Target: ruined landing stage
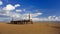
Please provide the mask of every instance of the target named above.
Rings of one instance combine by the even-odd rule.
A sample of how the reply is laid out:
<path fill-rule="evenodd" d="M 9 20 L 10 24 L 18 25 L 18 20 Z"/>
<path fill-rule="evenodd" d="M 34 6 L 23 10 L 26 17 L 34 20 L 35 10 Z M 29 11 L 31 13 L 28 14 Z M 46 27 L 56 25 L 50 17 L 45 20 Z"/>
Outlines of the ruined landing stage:
<path fill-rule="evenodd" d="M 13 21 L 13 18 L 12 21 L 9 22 L 12 24 L 29 24 L 29 23 L 33 24 L 32 18 L 31 20 L 30 17 L 30 12 L 29 15 L 29 19 L 27 20 L 19 20 Z"/>

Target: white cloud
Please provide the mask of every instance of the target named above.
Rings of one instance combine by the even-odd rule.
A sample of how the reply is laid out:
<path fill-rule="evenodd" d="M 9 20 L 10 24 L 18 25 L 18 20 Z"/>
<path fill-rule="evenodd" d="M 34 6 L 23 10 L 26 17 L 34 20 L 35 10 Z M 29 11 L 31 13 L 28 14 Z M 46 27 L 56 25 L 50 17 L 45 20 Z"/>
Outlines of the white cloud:
<path fill-rule="evenodd" d="M 7 6 L 3 8 L 4 11 L 6 15 L 8 15 L 12 12 L 11 11 L 17 9 L 15 8 L 19 6 L 19 4 L 16 4 L 16 7 L 11 4 L 7 4 L 9 5 L 5 5 Z M 17 12 L 21 10 L 16 10 Z M 12 14 L 13 14 L 14 13 L 12 13 Z"/>
<path fill-rule="evenodd" d="M 20 17 L 20 14 L 15 13 L 14 15 L 10 15 L 11 17 L 18 18 Z"/>
<path fill-rule="evenodd" d="M 12 19 L 10 17 L 4 18 L 6 17 L 0 17 L 0 22 L 8 22 Z"/>
<path fill-rule="evenodd" d="M 0 15 L 7 15 L 5 14 L 4 14 L 0 13 Z"/>
<path fill-rule="evenodd" d="M 59 17 L 55 16 L 49 16 L 48 19 L 48 21 L 59 21 Z"/>
<path fill-rule="evenodd" d="M 7 14 L 5 15 L 8 16 L 15 18 L 19 18 L 20 16 L 20 14 L 14 12 L 10 12 Z"/>
<path fill-rule="evenodd" d="M 38 16 L 43 14 L 39 13 L 30 13 L 30 18 L 34 20 L 37 19 L 38 21 L 38 18 L 33 18 Z M 22 19 L 29 19 L 29 13 L 25 14 L 20 15 Z"/>
<path fill-rule="evenodd" d="M 10 10 L 14 10 L 15 8 L 13 5 L 9 4 L 7 5 L 5 5 L 7 6 L 3 8 L 3 10 L 10 11 Z"/>
<path fill-rule="evenodd" d="M 17 9 L 15 8 L 21 5 L 17 4 L 14 6 L 11 4 L 7 4 L 9 5 L 5 5 L 7 6 L 2 9 L 8 11 L 12 10 Z"/>
<path fill-rule="evenodd" d="M 58 19 L 58 17 L 55 17 L 55 19 Z"/>
<path fill-rule="evenodd" d="M 43 17 L 45 18 L 32 18 L 33 21 L 60 21 L 59 15 L 58 17 L 56 16 L 48 16 L 48 18 Z"/>
<path fill-rule="evenodd" d="M 42 13 L 30 13 L 30 15 L 31 19 L 40 15 L 42 15 Z M 24 17 L 28 18 L 29 14 L 29 13 L 25 14 L 24 13 Z"/>
<path fill-rule="evenodd" d="M 15 11 L 17 12 L 22 12 L 22 10 L 20 9 L 18 10 Z"/>
<path fill-rule="evenodd" d="M 48 16 L 48 19 L 51 19 L 52 16 Z"/>
<path fill-rule="evenodd" d="M 4 4 L 2 3 L 4 2 L 0 1 L 0 5 Z"/>
<path fill-rule="evenodd" d="M 56 16 L 49 16 L 48 19 L 50 21 L 54 20 Z"/>
<path fill-rule="evenodd" d="M 40 18 L 32 18 L 33 21 L 40 21 Z"/>
<path fill-rule="evenodd" d="M 22 5 L 19 4 L 17 4 L 13 7 L 18 7 Z"/>
<path fill-rule="evenodd" d="M 27 10 L 25 9 L 16 9 L 16 12 L 25 12 Z"/>
<path fill-rule="evenodd" d="M 18 14 L 18 13 L 10 13 L 10 14 L 8 14 L 10 17 L 13 17 L 14 19 L 17 18 L 17 19 L 29 19 L 29 14 Z M 32 17 L 37 17 L 38 15 L 40 15 L 39 13 L 34 13 L 34 14 L 31 14 L 31 16 L 32 16 L 31 19 L 32 19 Z M 33 16 L 33 15 L 36 15 L 36 16 Z M 36 14 L 37 14 L 37 15 Z"/>
<path fill-rule="evenodd" d="M 30 17 L 36 17 L 43 14 L 41 13 L 35 13 L 30 15 L 32 16 Z"/>

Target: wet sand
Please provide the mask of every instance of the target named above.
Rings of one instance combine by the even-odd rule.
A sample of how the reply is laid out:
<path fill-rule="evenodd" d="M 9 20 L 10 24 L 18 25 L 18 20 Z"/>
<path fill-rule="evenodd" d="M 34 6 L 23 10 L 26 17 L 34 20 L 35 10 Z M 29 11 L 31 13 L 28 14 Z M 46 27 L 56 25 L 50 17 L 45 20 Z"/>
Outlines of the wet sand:
<path fill-rule="evenodd" d="M 10 24 L 4 23 L 0 23 L 0 34 L 60 34 L 60 23 L 46 23 L 36 22 L 38 23 L 30 24 Z"/>

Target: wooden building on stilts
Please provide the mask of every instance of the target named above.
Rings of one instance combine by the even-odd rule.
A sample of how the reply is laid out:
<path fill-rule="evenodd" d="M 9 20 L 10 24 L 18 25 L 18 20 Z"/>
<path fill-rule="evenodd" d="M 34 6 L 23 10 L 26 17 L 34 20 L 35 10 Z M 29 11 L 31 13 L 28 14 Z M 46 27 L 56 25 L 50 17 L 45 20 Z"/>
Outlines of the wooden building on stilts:
<path fill-rule="evenodd" d="M 33 22 L 31 18 L 30 17 L 30 12 L 29 15 L 29 19 L 27 20 L 23 19 L 25 20 L 19 20 L 13 21 L 13 17 L 11 22 L 10 20 L 11 25 L 12 24 L 26 24 L 30 23 L 33 24 Z"/>

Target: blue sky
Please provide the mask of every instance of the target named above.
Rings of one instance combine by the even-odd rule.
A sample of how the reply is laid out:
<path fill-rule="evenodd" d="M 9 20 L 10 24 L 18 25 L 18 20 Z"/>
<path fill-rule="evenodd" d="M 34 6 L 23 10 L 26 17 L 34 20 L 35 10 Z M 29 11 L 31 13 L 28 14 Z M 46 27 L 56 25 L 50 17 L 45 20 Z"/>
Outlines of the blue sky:
<path fill-rule="evenodd" d="M 0 2 L 0 7 L 2 10 L 0 12 L 1 14 L 0 17 L 2 17 L 5 18 L 8 17 L 8 18 L 11 18 L 9 17 L 10 16 L 10 14 L 13 14 L 14 13 L 14 14 L 19 14 L 20 17 L 22 14 L 28 14 L 30 12 L 31 14 L 33 14 L 33 15 L 37 15 L 37 16 L 35 16 L 33 18 L 35 17 L 35 19 L 40 19 L 41 17 L 44 20 L 43 18 L 46 18 L 48 20 L 48 18 L 51 16 L 51 18 L 54 18 L 54 19 L 56 18 L 57 19 L 59 20 L 60 19 L 60 0 L 0 0 L 1 2 Z M 5 12 L 7 12 L 7 11 L 5 11 L 7 6 L 7 7 L 9 14 L 9 16 L 6 15 L 2 15 L 2 11 L 5 14 Z M 11 8 L 10 9 L 8 9 L 9 6 L 11 6 Z M 5 19 L 2 19 L 3 22 L 4 20 L 6 21 L 6 20 L 8 20 L 8 19 L 5 20 Z M 15 5 L 18 5 L 17 7 L 14 7 Z M 13 10 L 11 10 L 12 7 L 13 7 Z M 3 10 L 4 7 L 5 9 Z M 55 16 L 55 17 L 52 17 Z M 1 3 L 2 2 L 2 4 Z M 39 14 L 41 14 L 39 15 Z M 39 13 L 39 14 L 38 13 Z M 37 15 L 38 14 L 38 15 Z M 15 18 L 14 18 L 15 19 Z"/>
<path fill-rule="evenodd" d="M 51 15 L 58 15 L 59 11 L 60 12 L 59 8 L 60 10 L 60 0 L 3 0 L 4 2 L 3 6 L 7 4 L 13 4 L 11 5 L 20 4 L 21 4 L 21 6 L 16 8 L 18 9 L 22 9 L 26 8 L 28 10 L 26 11 L 36 12 L 33 10 L 42 9 L 40 12 L 49 13 L 48 15 L 46 13 L 45 16 Z M 57 13 L 58 14 L 56 14 L 56 13 Z"/>

